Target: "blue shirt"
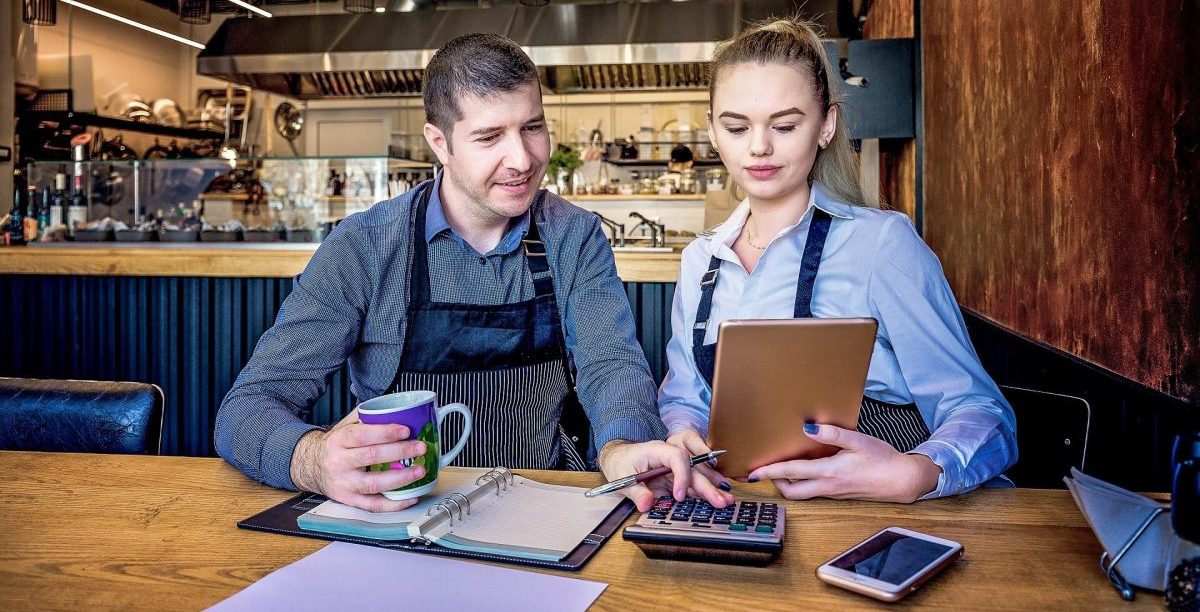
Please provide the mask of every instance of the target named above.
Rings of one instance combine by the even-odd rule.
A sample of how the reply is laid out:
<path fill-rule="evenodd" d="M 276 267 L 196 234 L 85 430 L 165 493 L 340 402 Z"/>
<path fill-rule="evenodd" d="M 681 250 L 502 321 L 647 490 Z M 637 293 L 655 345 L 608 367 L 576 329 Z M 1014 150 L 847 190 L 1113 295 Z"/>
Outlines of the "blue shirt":
<path fill-rule="evenodd" d="M 879 325 L 865 388 L 866 396 L 894 404 L 916 404 L 932 436 L 912 451 L 927 456 L 944 470 L 936 489 L 927 498 L 966 492 L 1003 473 L 1016 459 L 1015 418 L 1012 410 L 980 363 L 968 337 L 961 314 L 936 257 L 903 213 L 847 205 L 831 198 L 818 183 L 813 185 L 807 210 L 797 224 L 783 229 L 769 244 L 752 273 L 747 273 L 732 248 L 750 212 L 745 201 L 711 235 L 699 238 L 684 250 L 672 311 L 672 336 L 667 349 L 669 371 L 659 391 L 660 413 L 671 434 L 690 428 L 706 434 L 712 391 L 695 366 L 691 344 L 700 292 L 699 282 L 714 254 L 722 261 L 705 342 L 715 342 L 719 322 L 731 318 L 793 318 L 797 278 L 814 206 L 833 217 L 813 293 L 812 310 L 815 317 L 874 317 Z"/>
<path fill-rule="evenodd" d="M 388 392 L 401 359 L 405 334 L 415 190 L 345 218 L 323 242 L 283 303 L 273 326 L 267 330 L 221 405 L 216 418 L 216 447 L 219 455 L 254 479 L 279 488 L 295 488 L 290 476 L 291 456 L 300 437 L 316 427 L 305 422 L 333 372 L 348 364 L 353 396 L 363 401 Z M 535 212 L 548 255 L 568 348 L 578 371 L 577 390 L 593 429 L 593 441 L 598 449 L 615 438 L 638 442 L 666 437 L 654 402 L 654 382 L 636 336 L 630 305 L 597 217 L 550 193 Z M 519 244 L 531 222 L 529 215 L 516 219 L 494 250 L 480 255 L 447 226 L 439 198 L 431 197 L 424 236 L 428 240 L 432 300 L 445 302 L 495 304 L 533 299 L 534 287 Z"/>

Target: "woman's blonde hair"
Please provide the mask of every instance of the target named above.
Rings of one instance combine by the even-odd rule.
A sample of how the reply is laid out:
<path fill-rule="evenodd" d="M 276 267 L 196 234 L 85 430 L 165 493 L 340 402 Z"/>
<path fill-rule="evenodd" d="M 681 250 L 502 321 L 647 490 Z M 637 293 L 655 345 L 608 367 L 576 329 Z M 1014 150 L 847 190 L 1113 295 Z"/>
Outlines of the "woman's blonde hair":
<path fill-rule="evenodd" d="M 719 46 L 709 67 L 710 107 L 714 100 L 718 79 L 723 69 L 745 63 L 780 64 L 796 68 L 811 76 L 823 112 L 827 114 L 832 107 L 840 108 L 834 136 L 826 148 L 819 150 L 808 179 L 821 183 L 834 198 L 849 204 L 879 208 L 879 202 L 866 202 L 859 180 L 858 158 L 851 147 L 845 126 L 844 100 L 837 88 L 830 86 L 831 67 L 825 54 L 815 24 L 800 19 L 777 19 L 754 24 L 729 41 Z"/>

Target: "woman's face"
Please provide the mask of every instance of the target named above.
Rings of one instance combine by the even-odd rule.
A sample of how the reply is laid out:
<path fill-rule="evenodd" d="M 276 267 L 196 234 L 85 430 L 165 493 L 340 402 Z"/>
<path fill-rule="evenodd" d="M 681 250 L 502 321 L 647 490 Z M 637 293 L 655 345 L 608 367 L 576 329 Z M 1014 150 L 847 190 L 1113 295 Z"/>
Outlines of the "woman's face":
<path fill-rule="evenodd" d="M 811 78 L 799 69 L 776 63 L 745 63 L 724 67 L 719 73 L 709 117 L 709 136 L 734 180 L 754 201 L 773 202 L 804 192 L 820 143 L 827 143 L 833 138 L 837 118 L 836 107 L 824 114 Z"/>

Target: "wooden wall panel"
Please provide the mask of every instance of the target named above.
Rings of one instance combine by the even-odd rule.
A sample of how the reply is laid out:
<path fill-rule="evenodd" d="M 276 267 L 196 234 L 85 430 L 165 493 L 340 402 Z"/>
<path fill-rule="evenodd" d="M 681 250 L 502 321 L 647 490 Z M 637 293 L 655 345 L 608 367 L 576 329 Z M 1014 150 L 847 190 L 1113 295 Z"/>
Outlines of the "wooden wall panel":
<path fill-rule="evenodd" d="M 1200 403 L 1200 126 L 1200 94 L 1195 61 L 1200 55 L 1200 2 L 1135 2 L 1000 0 L 928 0 L 922 4 L 925 139 L 924 162 L 925 238 L 940 257 L 961 304 L 1012 330 L 1191 403 Z"/>

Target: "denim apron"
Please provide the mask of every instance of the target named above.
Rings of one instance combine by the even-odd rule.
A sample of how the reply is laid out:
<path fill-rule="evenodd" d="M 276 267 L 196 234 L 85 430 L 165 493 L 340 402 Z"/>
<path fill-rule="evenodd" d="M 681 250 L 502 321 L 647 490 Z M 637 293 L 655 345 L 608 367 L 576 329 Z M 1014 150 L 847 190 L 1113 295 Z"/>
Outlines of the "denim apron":
<path fill-rule="evenodd" d="M 452 464 L 462 466 L 584 470 L 587 465 L 561 426 L 564 408 L 579 410 L 574 388 L 574 378 L 568 361 L 552 278 L 535 216 L 545 193 L 540 194 L 531 210 L 531 223 L 523 244 L 527 265 L 536 290 L 534 299 L 509 304 L 483 305 L 431 301 L 427 243 L 423 235 L 431 187 L 427 185 L 417 196 L 406 335 L 401 359 L 390 391 L 435 390 L 440 406 L 460 401 L 470 408 L 474 423 L 466 446 Z M 452 415 L 441 425 L 442 446 L 449 449 L 460 439 L 464 423 Z"/>
<path fill-rule="evenodd" d="M 901 452 L 908 452 L 929 438 L 930 433 L 915 404 L 900 405 L 892 404 L 864 396 L 861 402 L 857 430 L 887 442 Z M 798 279 L 793 318 L 812 318 L 811 303 L 813 291 L 825 243 L 832 220 L 829 214 L 815 207 L 808 231 Z M 717 343 L 705 345 L 704 340 L 712 305 L 713 297 L 721 262 L 714 254 L 701 280 L 701 293 L 693 335 L 692 349 L 698 370 L 712 388 Z"/>

